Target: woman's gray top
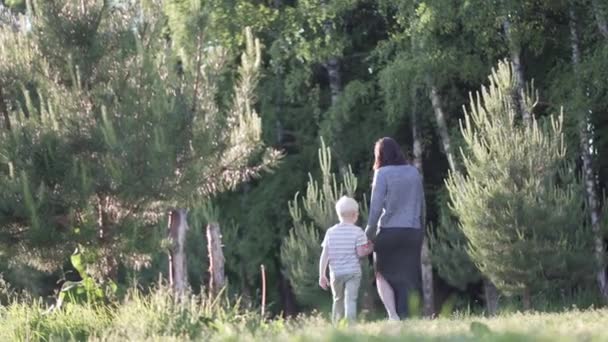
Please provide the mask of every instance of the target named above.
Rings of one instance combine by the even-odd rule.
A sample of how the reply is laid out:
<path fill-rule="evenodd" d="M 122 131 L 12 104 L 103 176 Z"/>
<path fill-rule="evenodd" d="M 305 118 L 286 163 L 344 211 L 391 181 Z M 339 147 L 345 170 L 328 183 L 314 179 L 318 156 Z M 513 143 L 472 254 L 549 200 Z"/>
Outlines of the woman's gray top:
<path fill-rule="evenodd" d="M 375 171 L 372 187 L 372 193 L 369 211 L 369 215 L 366 233 L 369 239 L 375 238 L 377 227 L 386 228 L 421 228 L 422 224 L 422 214 L 424 206 L 424 192 L 421 173 L 413 166 L 409 165 L 397 165 L 393 166 L 384 166 Z"/>

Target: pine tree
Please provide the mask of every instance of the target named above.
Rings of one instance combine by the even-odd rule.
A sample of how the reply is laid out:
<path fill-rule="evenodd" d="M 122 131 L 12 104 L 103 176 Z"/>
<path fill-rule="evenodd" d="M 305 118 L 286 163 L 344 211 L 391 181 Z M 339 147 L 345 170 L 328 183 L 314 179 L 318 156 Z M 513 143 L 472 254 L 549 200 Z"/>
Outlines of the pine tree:
<path fill-rule="evenodd" d="M 211 41 L 201 41 L 198 52 L 202 55 L 198 68 L 179 68 L 174 61 L 181 52 L 165 34 L 160 1 L 146 1 L 139 5 L 112 4 L 108 1 L 36 1 L 33 9 L 31 33 L 2 30 L 0 34 L 1 47 L 0 68 L 1 78 L 10 80 L 11 89 L 17 89 L 7 102 L 10 125 L 0 135 L 0 221 L 3 247 L 13 255 L 22 255 L 13 260 L 47 271 L 58 269 L 76 244 L 83 244 L 95 259 L 99 276 L 116 278 L 119 266 L 140 268 L 149 264 L 151 255 L 159 252 L 168 208 L 178 206 L 185 207 L 231 189 L 273 166 L 279 158 L 278 152 L 264 147 L 261 138 L 261 121 L 254 108 L 256 87 L 260 62 L 260 44 L 247 30 L 245 49 L 240 60 L 236 82 L 227 84 L 221 77 L 228 56 L 224 48 Z M 228 102 L 219 102 L 219 92 L 232 94 Z"/>
<path fill-rule="evenodd" d="M 467 286 L 481 280 L 481 275 L 478 269 L 472 261 L 467 252 L 467 240 L 459 226 L 457 217 L 454 217 L 447 205 L 447 193 L 439 198 L 439 215 L 436 227 L 432 231 L 430 239 L 431 258 L 434 266 L 437 270 L 438 274 L 449 284 L 461 290 L 465 290 Z"/>
<path fill-rule="evenodd" d="M 349 167 L 343 172 L 342 181 L 338 182 L 336 173 L 331 170 L 332 163 L 331 151 L 322 140 L 318 155 L 322 180 L 316 181 L 310 173 L 305 195 L 301 197 L 297 193 L 293 200 L 289 202 L 289 209 L 293 222 L 293 226 L 281 247 L 281 261 L 285 272 L 293 288 L 298 303 L 306 307 L 325 302 L 323 292 L 318 285 L 318 263 L 321 250 L 321 238 L 324 232 L 339 221 L 335 209 L 335 203 L 343 195 L 354 197 L 357 189 L 357 179 Z M 367 214 L 365 197 L 359 202 L 362 213 Z M 363 272 L 369 272 L 367 265 Z"/>
<path fill-rule="evenodd" d="M 465 145 L 463 154 L 466 174 L 451 171 L 447 184 L 454 213 L 460 218 L 461 228 L 469 242 L 468 253 L 483 275 L 489 279 L 506 295 L 523 295 L 524 307 L 529 308 L 531 295 L 543 289 L 568 288 L 588 279 L 596 265 L 588 262 L 593 256 L 593 236 L 586 221 L 582 186 L 571 165 L 564 160 L 565 152 L 562 129 L 562 116 L 550 116 L 541 120 L 532 117 L 530 121 L 521 120 L 511 94 L 517 83 L 511 64 L 502 61 L 490 77 L 490 83 L 471 99 L 470 110 L 466 111 L 462 129 Z M 532 87 L 523 98 L 530 112 L 534 102 Z"/>

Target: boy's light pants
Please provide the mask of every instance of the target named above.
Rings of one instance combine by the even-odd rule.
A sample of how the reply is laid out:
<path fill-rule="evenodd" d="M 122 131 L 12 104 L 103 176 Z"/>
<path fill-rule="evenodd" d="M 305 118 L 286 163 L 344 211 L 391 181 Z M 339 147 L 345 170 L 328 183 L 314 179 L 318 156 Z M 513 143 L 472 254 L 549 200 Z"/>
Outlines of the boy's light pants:
<path fill-rule="evenodd" d="M 345 317 L 348 321 L 352 321 L 356 320 L 358 291 L 360 286 L 361 276 L 360 274 L 347 274 L 349 275 L 334 276 L 331 280 L 331 286 L 333 298 L 332 315 L 332 319 L 333 323 L 336 323 Z"/>

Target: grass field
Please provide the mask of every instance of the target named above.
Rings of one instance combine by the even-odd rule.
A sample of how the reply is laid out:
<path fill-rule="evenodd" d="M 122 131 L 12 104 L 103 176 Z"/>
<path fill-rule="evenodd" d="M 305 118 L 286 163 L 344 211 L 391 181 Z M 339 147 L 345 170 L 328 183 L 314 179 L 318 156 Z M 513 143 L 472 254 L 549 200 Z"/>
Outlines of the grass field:
<path fill-rule="evenodd" d="M 235 303 L 211 301 L 195 297 L 180 305 L 174 305 L 171 297 L 164 292 L 160 291 L 147 296 L 133 293 L 121 304 L 108 306 L 70 305 L 52 313 L 46 313 L 46 306 L 37 301 L 24 301 L 0 307 L 0 341 L 53 341 L 76 340 L 107 341 L 164 341 L 193 340 L 216 341 L 383 341 L 608 341 L 608 309 L 571 310 L 560 313 L 511 313 L 492 318 L 455 314 L 449 317 L 430 320 L 424 319 L 415 319 L 399 322 L 378 321 L 362 322 L 349 326 L 332 327 L 322 315 L 310 315 L 288 320 L 261 320 L 258 314 Z"/>

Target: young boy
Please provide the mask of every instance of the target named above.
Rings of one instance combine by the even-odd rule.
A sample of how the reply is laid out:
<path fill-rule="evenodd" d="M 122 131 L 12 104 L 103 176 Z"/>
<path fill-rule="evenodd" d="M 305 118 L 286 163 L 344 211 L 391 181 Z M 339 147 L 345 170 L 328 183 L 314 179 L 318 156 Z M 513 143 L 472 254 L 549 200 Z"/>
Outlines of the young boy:
<path fill-rule="evenodd" d="M 330 270 L 331 289 L 333 297 L 332 320 L 335 324 L 344 317 L 349 321 L 354 321 L 356 317 L 356 306 L 361 277 L 361 267 L 359 258 L 371 253 L 372 246 L 362 229 L 355 225 L 359 214 L 358 205 L 355 200 L 343 195 L 336 203 L 336 211 L 340 221 L 326 232 L 322 245 L 323 249 L 321 254 L 319 270 L 319 285 L 326 290 L 329 282 L 326 276 L 326 272 L 328 265 Z"/>

